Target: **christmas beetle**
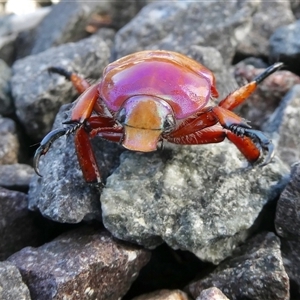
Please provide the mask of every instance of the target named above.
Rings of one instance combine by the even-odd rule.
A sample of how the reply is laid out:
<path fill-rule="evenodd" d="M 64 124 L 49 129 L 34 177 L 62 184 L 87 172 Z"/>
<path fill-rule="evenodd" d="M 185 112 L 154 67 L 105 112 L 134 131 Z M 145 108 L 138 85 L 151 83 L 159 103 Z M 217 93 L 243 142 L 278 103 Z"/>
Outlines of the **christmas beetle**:
<path fill-rule="evenodd" d="M 275 63 L 258 76 L 251 82 L 241 87 L 222 100 L 217 106 L 209 105 L 209 99 L 218 97 L 214 74 L 204 66 L 190 58 L 176 52 L 155 50 L 138 52 L 124 57 L 110 64 L 105 68 L 101 81 L 92 85 L 77 75 L 60 68 L 52 67 L 49 71 L 61 74 L 71 81 L 80 94 L 72 110 L 71 119 L 63 124 L 68 124 L 67 128 L 62 128 L 51 131 L 42 141 L 34 156 L 34 169 L 40 176 L 38 166 L 40 157 L 46 153 L 53 142 L 60 136 L 75 132 L 75 143 L 78 159 L 86 182 L 101 182 L 101 177 L 91 145 L 90 139 L 97 136 L 110 141 L 117 142 L 127 149 L 135 151 L 146 152 L 155 151 L 160 141 L 166 140 L 172 143 L 185 145 L 215 143 L 222 142 L 226 137 L 235 145 L 250 163 L 255 163 L 261 155 L 261 151 L 266 151 L 267 155 L 262 165 L 269 163 L 272 157 L 274 149 L 272 142 L 260 131 L 252 129 L 244 119 L 235 114 L 232 110 L 246 100 L 255 90 L 259 83 L 282 66 L 282 63 Z"/>

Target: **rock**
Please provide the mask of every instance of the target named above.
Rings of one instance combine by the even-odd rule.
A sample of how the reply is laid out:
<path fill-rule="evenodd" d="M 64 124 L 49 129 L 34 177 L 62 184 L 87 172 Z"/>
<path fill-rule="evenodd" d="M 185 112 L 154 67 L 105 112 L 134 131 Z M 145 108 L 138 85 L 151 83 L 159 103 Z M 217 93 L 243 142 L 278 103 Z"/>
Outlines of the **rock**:
<path fill-rule="evenodd" d="M 34 175 L 34 171 L 32 167 L 26 164 L 12 164 L 10 165 L 0 165 L 0 186 L 8 189 L 22 191 L 27 191 L 29 187 L 29 184 L 33 175 Z"/>
<path fill-rule="evenodd" d="M 133 300 L 188 300 L 188 296 L 183 292 L 180 290 L 160 290 L 151 293 L 139 296 L 132 299 Z"/>
<path fill-rule="evenodd" d="M 290 239 L 282 238 L 281 241 L 282 246 L 281 248 L 284 266 L 285 269 L 288 275 L 290 280 L 291 290 L 291 299 L 297 299 L 299 298 L 300 288 L 300 258 L 299 260 L 300 254 L 300 244 L 298 239 Z"/>
<path fill-rule="evenodd" d="M 264 57 L 268 57 L 269 51 L 269 39 L 270 37 L 278 27 L 288 25 L 294 22 L 295 18 L 291 10 L 289 1 L 284 1 L 278 0 L 272 1 L 272 6 L 268 0 L 262 0 L 260 5 L 255 13 L 252 18 L 252 22 L 253 24 L 251 30 L 238 45 L 237 50 L 238 55 Z"/>
<path fill-rule="evenodd" d="M 300 223 L 298 215 L 298 205 L 300 205 L 300 164 L 299 162 L 293 166 L 291 173 L 291 178 L 289 182 L 281 194 L 277 204 L 275 224 L 277 233 L 282 237 L 286 239 L 298 239 L 300 236 L 300 231 L 299 229 Z"/>
<path fill-rule="evenodd" d="M 3 60 L 0 59 L 0 115 L 5 116 L 10 115 L 13 111 L 13 103 L 10 94 L 11 91 L 10 87 L 9 82 L 11 78 L 11 70 L 6 64 Z"/>
<path fill-rule="evenodd" d="M 299 154 L 300 142 L 298 137 L 298 133 L 300 130 L 300 125 L 298 121 L 300 118 L 300 85 L 298 84 L 291 88 L 291 89 L 282 100 L 279 106 L 271 116 L 267 123 L 263 127 L 263 131 L 268 132 L 271 137 L 276 145 L 276 150 L 278 155 L 286 164 L 291 165 L 296 162 L 300 160 L 300 152 Z"/>
<path fill-rule="evenodd" d="M 16 267 L 12 264 L 8 262 L 0 262 L 0 297 L 2 300 L 19 299 L 25 300 L 29 300 L 31 299 L 29 291 L 27 287 L 22 280 L 20 273 Z"/>
<path fill-rule="evenodd" d="M 181 52 L 192 45 L 210 46 L 215 48 L 220 51 L 227 67 L 233 57 L 238 44 L 249 33 L 251 26 L 251 18 L 259 4 L 258 2 L 248 1 L 212 2 L 208 1 L 204 2 L 198 2 L 183 1 L 179 2 L 154 2 L 143 8 L 137 16 L 133 19 L 116 34 L 115 47 L 115 53 L 118 58 L 126 55 L 130 53 L 146 49 L 158 49 L 171 50 Z"/>
<path fill-rule="evenodd" d="M 12 119 L 8 118 L 2 118 L 0 115 L 0 137 L 1 135 L 0 144 L 0 165 L 9 164 L 13 164 L 17 163 L 18 160 L 19 150 L 20 145 L 17 136 L 17 131 L 15 122 Z"/>
<path fill-rule="evenodd" d="M 4 260 L 10 255 L 26 246 L 32 245 L 36 246 L 41 238 L 41 229 L 36 223 L 38 219 L 34 214 L 29 211 L 27 207 L 28 203 L 26 194 L 19 192 L 8 190 L 0 187 L 0 234 L 1 238 L 0 249 L 0 260 Z"/>
<path fill-rule="evenodd" d="M 126 292 L 137 276 L 141 268 L 148 262 L 150 255 L 148 251 L 132 246 L 126 245 L 113 240 L 107 232 L 88 228 L 81 228 L 62 235 L 51 242 L 44 245 L 38 248 L 27 247 L 7 259 L 12 263 L 17 266 L 24 280 L 28 286 L 33 299 L 63 299 L 67 298 L 72 299 L 98 299 L 113 300 L 121 298 Z"/>
<path fill-rule="evenodd" d="M 0 20 L 1 29 L 0 30 L 0 58 L 10 65 L 13 63 L 17 54 L 20 50 L 20 45 L 18 37 L 22 33 L 34 30 L 45 16 L 50 12 L 50 8 L 45 8 L 41 9 L 38 9 L 34 12 L 20 15 L 12 14 L 6 15 L 1 17 Z"/>
<path fill-rule="evenodd" d="M 236 109 L 239 115 L 248 120 L 251 120 L 251 127 L 260 128 L 265 123 L 278 106 L 285 94 L 295 85 L 300 83 L 300 77 L 289 71 L 280 70 L 267 77 L 264 81 L 258 85 L 257 89 L 241 106 Z M 254 67 L 241 62 L 235 66 L 235 75 L 238 82 L 242 85 L 253 80 L 257 76 L 262 73 L 264 69 Z"/>
<path fill-rule="evenodd" d="M 118 0 L 119 1 L 98 1 L 62 0 L 52 8 L 51 12 L 47 15 L 38 28 L 35 38 L 35 42 L 32 47 L 31 54 L 36 54 L 44 51 L 52 47 L 66 43 L 79 41 L 80 39 L 85 38 L 89 35 L 87 26 L 91 23 L 100 22 L 104 22 L 103 26 L 113 26 L 119 28 L 129 21 L 137 12 L 143 4 L 144 1 L 134 1 L 126 2 Z"/>
<path fill-rule="evenodd" d="M 218 288 L 214 287 L 213 287 L 211 288 L 210 288 L 203 290 L 200 294 L 196 299 L 197 300 L 229 300 Z"/>
<path fill-rule="evenodd" d="M 90 38 L 81 41 L 77 43 L 72 43 L 53 48 L 39 54 L 30 56 L 19 60 L 13 65 L 12 92 L 16 108 L 16 113 L 27 133 L 33 140 L 40 141 L 51 129 L 55 116 L 62 104 L 72 102 L 77 95 L 70 82 L 60 75 L 54 74 L 48 74 L 47 69 L 52 66 L 57 66 L 65 68 L 68 70 L 83 74 L 85 78 L 99 79 L 103 69 L 108 63 L 110 52 L 105 42 L 99 36 L 95 35 Z"/>
<path fill-rule="evenodd" d="M 101 211 L 99 197 L 99 190 L 97 185 L 87 184 L 84 179 L 80 168 L 75 150 L 73 135 L 60 137 L 52 146 L 46 155 L 41 158 L 39 166 L 40 172 L 43 177 L 35 175 L 30 184 L 30 188 L 28 194 L 30 210 L 38 210 L 46 217 L 59 222 L 68 223 L 78 223 L 83 220 L 101 219 Z M 119 157 L 121 150 L 118 144 L 105 141 L 95 137 L 93 141 L 94 150 L 96 155 L 99 168 L 104 182 L 106 181 L 106 177 L 110 174 L 119 163 Z M 63 121 L 69 119 L 71 104 L 62 107 L 54 124 L 54 128 L 62 127 Z"/>
<path fill-rule="evenodd" d="M 289 279 L 284 268 L 280 250 L 280 239 L 270 232 L 262 234 L 256 236 L 250 240 L 243 246 L 237 249 L 232 258 L 222 263 L 210 274 L 206 277 L 189 285 L 186 289 L 194 298 L 198 298 L 202 291 L 212 286 L 219 288 L 230 300 L 241 299 L 260 299 L 269 300 L 289 299 Z"/>
<path fill-rule="evenodd" d="M 256 220 L 264 205 L 278 196 L 286 181 L 285 177 L 289 170 L 277 159 L 272 163 L 263 168 L 241 169 L 242 164 L 239 152 L 229 141 L 218 144 L 191 146 L 176 146 L 174 150 L 145 154 L 126 152 L 121 155 L 121 164 L 108 179 L 101 196 L 102 214 L 104 225 L 117 238 L 140 244 L 146 247 L 153 248 L 165 241 L 168 245 L 175 249 L 187 250 L 193 253 L 202 260 L 212 262 L 216 264 L 230 255 L 235 247 L 249 235 Z"/>
<path fill-rule="evenodd" d="M 300 19 L 292 24 L 280 27 L 274 32 L 270 38 L 269 42 L 270 46 L 270 61 L 278 61 L 278 59 L 283 62 L 287 65 L 289 69 L 297 73 L 300 73 L 300 68 L 298 67 L 300 64 L 300 42 L 298 38 L 298 33 L 300 29 Z"/>

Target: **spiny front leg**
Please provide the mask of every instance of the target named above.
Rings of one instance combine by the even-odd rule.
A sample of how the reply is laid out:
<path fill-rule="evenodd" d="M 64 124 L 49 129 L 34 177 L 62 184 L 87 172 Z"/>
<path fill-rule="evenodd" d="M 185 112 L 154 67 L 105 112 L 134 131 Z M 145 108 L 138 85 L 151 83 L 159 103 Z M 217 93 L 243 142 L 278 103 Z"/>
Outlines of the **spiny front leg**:
<path fill-rule="evenodd" d="M 235 135 L 228 134 L 228 138 L 235 144 L 235 136 L 242 137 L 247 137 L 260 146 L 264 150 L 267 152 L 267 156 L 261 166 L 268 164 L 271 160 L 274 154 L 274 146 L 271 140 L 266 137 L 261 131 L 252 129 L 247 123 L 246 121 L 232 112 L 219 106 L 217 106 L 212 108 L 212 112 L 216 117 L 221 125 Z M 251 158 L 251 160 L 247 159 L 251 162 L 253 162 Z M 256 160 L 260 157 L 258 156 Z"/>

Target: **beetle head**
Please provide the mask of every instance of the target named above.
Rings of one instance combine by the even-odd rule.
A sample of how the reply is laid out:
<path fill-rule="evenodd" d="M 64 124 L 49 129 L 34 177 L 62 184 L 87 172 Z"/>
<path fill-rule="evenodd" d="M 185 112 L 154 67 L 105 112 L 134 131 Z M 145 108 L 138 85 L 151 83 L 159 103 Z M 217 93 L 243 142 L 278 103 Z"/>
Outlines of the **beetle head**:
<path fill-rule="evenodd" d="M 164 132 L 168 132 L 173 130 L 175 126 L 175 122 L 173 110 L 167 102 L 157 97 L 145 95 L 141 95 L 139 96 L 134 96 L 128 99 L 123 105 L 117 115 L 117 120 L 124 126 L 124 135 L 122 145 L 129 150 L 145 152 L 149 152 L 157 150 L 157 145 L 161 138 L 161 134 Z"/>

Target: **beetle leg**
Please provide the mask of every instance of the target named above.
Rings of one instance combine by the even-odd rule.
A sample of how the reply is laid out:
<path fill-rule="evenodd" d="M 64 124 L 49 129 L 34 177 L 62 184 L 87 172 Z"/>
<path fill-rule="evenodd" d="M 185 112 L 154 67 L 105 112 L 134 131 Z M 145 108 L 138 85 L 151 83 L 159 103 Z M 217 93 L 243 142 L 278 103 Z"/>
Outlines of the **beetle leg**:
<path fill-rule="evenodd" d="M 190 145 L 201 144 L 218 143 L 223 141 L 226 137 L 234 144 L 250 163 L 254 163 L 260 157 L 260 152 L 256 145 L 252 140 L 252 139 L 246 136 L 239 136 L 229 130 L 228 130 L 219 125 L 221 124 L 216 124 L 216 125 L 194 132 L 181 136 L 175 138 L 171 138 L 167 136 L 165 138 L 170 142 L 178 144 L 183 144 Z"/>
<path fill-rule="evenodd" d="M 270 75 L 281 68 L 284 64 L 280 62 L 274 64 L 269 67 L 262 73 L 256 77 L 249 83 L 241 87 L 229 95 L 219 103 L 219 106 L 226 109 L 231 110 L 238 106 L 242 103 L 254 92 L 257 87 L 257 85 Z"/>
<path fill-rule="evenodd" d="M 220 123 L 224 128 L 229 130 L 237 136 L 250 138 L 253 142 L 257 142 L 268 154 L 261 166 L 268 164 L 271 160 L 274 154 L 274 147 L 271 140 L 266 137 L 261 131 L 252 129 L 246 122 L 246 121 L 232 112 L 219 106 L 217 106 L 212 108 L 211 112 L 215 115 Z M 232 135 L 229 134 L 232 138 L 233 139 Z"/>
<path fill-rule="evenodd" d="M 115 127 L 115 121 L 113 118 L 102 116 L 92 116 L 81 126 L 76 130 L 75 137 L 75 143 L 76 151 L 80 167 L 81 167 L 85 181 L 91 183 L 95 182 L 102 183 L 101 176 L 94 153 L 91 144 L 90 139 L 97 135 L 108 140 L 113 141 L 119 142 L 123 134 L 121 136 L 121 131 L 122 127 Z M 102 135 L 96 133 L 102 131 Z"/>
<path fill-rule="evenodd" d="M 68 130 L 64 128 L 59 128 L 61 129 L 57 129 L 50 132 L 45 136 L 41 142 L 39 147 L 36 151 L 33 160 L 33 166 L 35 171 L 38 175 L 42 177 L 42 176 L 39 171 L 39 167 L 38 167 L 40 159 L 41 156 L 46 154 L 48 151 L 52 143 L 61 136 L 66 134 Z"/>
<path fill-rule="evenodd" d="M 70 72 L 63 68 L 59 67 L 49 67 L 48 70 L 49 73 L 54 73 L 59 74 L 63 76 L 68 80 L 72 82 L 73 85 L 80 94 L 90 87 L 90 84 L 83 78 L 76 74 L 72 72 Z"/>

